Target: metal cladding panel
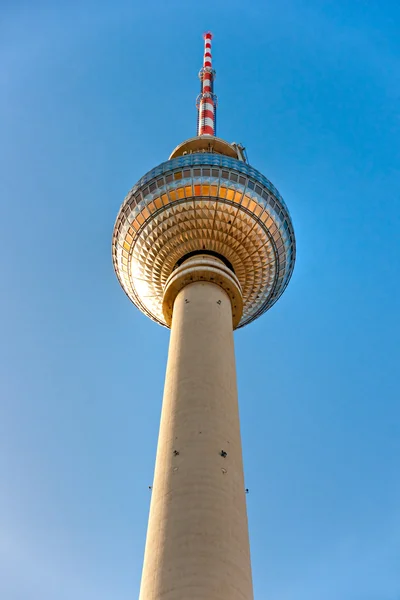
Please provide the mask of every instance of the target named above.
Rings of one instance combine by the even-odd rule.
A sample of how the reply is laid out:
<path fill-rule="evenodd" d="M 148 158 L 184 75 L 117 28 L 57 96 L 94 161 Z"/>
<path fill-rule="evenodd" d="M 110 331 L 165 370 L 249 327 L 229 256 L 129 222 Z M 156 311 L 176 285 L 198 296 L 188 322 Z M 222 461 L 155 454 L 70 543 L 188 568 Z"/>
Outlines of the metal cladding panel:
<path fill-rule="evenodd" d="M 242 288 L 244 309 L 239 327 L 249 323 L 271 307 L 283 292 L 289 282 L 295 263 L 295 237 L 289 213 L 280 194 L 267 178 L 246 163 L 220 155 L 208 153 L 194 153 L 164 162 L 141 178 L 125 198 L 116 221 L 113 239 L 113 262 L 120 283 L 131 300 L 148 316 L 162 325 L 166 325 L 162 312 L 162 299 L 165 282 L 181 257 L 193 251 L 208 250 L 221 254 L 232 264 Z"/>

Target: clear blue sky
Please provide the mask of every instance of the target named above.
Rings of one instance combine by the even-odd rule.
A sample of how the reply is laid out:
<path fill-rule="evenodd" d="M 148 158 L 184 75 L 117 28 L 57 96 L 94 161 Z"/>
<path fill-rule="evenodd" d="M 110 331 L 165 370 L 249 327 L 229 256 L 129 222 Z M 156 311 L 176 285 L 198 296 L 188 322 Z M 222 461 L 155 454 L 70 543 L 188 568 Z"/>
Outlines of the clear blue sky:
<path fill-rule="evenodd" d="M 0 468 L 0 599 L 7 600 L 130 600 L 138 595 L 169 334 L 133 308 L 118 285 L 111 263 L 111 233 L 119 206 L 130 187 L 148 170 L 165 160 L 174 146 L 195 133 L 195 102 L 205 29 L 213 30 L 219 101 L 218 135 L 247 145 L 250 162 L 274 182 L 289 206 L 297 235 L 298 257 L 293 279 L 277 305 L 259 320 L 236 334 L 236 344 L 248 506 L 256 600 L 397 600 L 400 596 L 400 500 L 399 269 L 400 5 L 396 1 L 319 0 L 219 1 L 207 3 L 182 1 L 3 1 L 0 6 L 1 223 Z"/>

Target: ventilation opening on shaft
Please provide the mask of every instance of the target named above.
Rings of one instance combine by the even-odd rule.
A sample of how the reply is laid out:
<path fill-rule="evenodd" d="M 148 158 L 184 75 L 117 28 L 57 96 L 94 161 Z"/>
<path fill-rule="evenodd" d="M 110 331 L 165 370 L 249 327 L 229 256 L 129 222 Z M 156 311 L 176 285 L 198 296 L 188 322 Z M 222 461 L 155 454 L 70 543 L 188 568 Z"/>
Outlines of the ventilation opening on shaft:
<path fill-rule="evenodd" d="M 186 254 L 178 260 L 173 269 L 174 270 L 184 263 L 185 261 L 194 256 L 199 255 L 209 255 L 217 258 L 223 262 L 234 274 L 235 271 L 232 265 L 229 260 L 228 260 L 222 255 L 216 252 L 209 250 L 204 249 L 202 250 L 197 250 Z"/>

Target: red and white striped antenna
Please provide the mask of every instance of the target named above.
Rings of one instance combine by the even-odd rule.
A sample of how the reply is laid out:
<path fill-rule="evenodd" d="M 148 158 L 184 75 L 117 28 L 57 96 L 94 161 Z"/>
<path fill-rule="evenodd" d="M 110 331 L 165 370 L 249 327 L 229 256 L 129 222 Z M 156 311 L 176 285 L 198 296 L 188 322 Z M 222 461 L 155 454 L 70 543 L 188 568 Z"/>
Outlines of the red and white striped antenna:
<path fill-rule="evenodd" d="M 211 43 L 212 37 L 212 33 L 208 32 L 203 35 L 205 41 L 204 52 L 203 66 L 199 73 L 201 85 L 201 90 L 196 103 L 198 111 L 197 132 L 197 136 L 205 135 L 216 136 L 216 118 L 217 98 L 213 90 L 214 86 L 215 72 L 212 67 Z"/>

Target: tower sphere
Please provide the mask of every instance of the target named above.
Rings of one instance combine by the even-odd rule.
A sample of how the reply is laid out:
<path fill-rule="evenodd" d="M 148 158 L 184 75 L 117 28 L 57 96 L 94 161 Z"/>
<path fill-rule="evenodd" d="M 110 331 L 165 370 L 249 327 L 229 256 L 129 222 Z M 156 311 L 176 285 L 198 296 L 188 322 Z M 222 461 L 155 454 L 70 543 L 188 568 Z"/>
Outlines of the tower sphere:
<path fill-rule="evenodd" d="M 242 160 L 243 154 L 238 146 L 205 134 L 188 140 L 176 148 L 169 159 L 144 175 L 127 195 L 120 209 L 114 228 L 112 247 L 114 268 L 123 289 L 135 305 L 153 320 L 164 326 L 169 326 L 163 312 L 163 296 L 166 283 L 171 274 L 184 258 L 195 253 L 210 253 L 225 259 L 240 283 L 243 299 L 243 313 L 236 327 L 241 327 L 252 321 L 270 308 L 283 293 L 291 277 L 295 260 L 295 240 L 293 227 L 288 210 L 278 191 L 266 177 Z"/>

